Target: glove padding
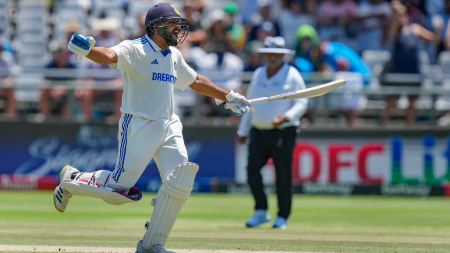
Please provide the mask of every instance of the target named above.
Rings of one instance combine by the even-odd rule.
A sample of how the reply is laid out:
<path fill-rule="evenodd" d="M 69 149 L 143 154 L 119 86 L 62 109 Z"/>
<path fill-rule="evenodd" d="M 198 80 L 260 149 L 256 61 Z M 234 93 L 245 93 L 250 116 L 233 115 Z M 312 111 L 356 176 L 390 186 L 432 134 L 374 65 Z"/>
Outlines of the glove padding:
<path fill-rule="evenodd" d="M 250 111 L 251 105 L 246 98 L 238 93 L 231 90 L 229 94 L 226 97 L 227 101 L 231 103 L 239 103 L 239 105 L 235 106 L 234 106 L 230 108 L 235 115 L 240 116 L 245 113 Z"/>
<path fill-rule="evenodd" d="M 87 37 L 87 38 L 81 35 L 75 34 L 71 37 L 68 47 L 68 49 L 78 55 L 80 55 L 87 56 L 89 53 L 92 47 L 94 47 L 96 42 L 93 37 Z"/>

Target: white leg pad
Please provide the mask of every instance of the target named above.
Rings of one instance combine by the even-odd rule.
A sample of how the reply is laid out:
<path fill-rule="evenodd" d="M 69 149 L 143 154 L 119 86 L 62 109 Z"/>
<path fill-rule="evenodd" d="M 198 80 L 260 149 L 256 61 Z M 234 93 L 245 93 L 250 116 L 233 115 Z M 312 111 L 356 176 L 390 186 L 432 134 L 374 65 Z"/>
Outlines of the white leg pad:
<path fill-rule="evenodd" d="M 105 170 L 102 170 L 91 173 L 82 173 L 72 180 L 62 180 L 59 185 L 65 190 L 69 191 L 70 193 L 82 196 L 89 196 L 99 198 L 101 198 L 104 202 L 115 205 L 119 205 L 127 203 L 137 202 L 142 198 L 142 194 L 139 190 L 135 188 L 131 188 L 127 194 L 121 192 L 107 186 L 111 172 Z"/>
<path fill-rule="evenodd" d="M 147 230 L 142 241 L 142 246 L 144 249 L 148 249 L 157 244 L 164 246 L 167 238 L 179 214 L 182 207 L 191 194 L 196 174 L 198 172 L 199 166 L 194 163 L 187 162 L 177 165 L 171 174 L 165 179 L 164 179 L 161 187 L 158 193 L 154 207 L 155 207 Z"/>

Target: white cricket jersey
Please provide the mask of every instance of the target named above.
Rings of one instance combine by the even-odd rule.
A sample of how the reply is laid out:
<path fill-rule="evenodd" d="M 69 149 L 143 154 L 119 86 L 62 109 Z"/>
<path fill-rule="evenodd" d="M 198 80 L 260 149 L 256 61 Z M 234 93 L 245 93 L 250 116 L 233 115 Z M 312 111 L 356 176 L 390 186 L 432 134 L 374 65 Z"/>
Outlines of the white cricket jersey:
<path fill-rule="evenodd" d="M 284 114 L 291 120 L 283 124 L 280 128 L 284 128 L 290 126 L 298 126 L 300 123 L 299 119 L 305 112 L 307 108 L 308 100 L 307 98 L 302 98 L 300 99 L 295 99 L 272 102 L 254 105 L 255 112 L 246 113 L 242 117 L 238 132 L 238 136 L 248 136 L 249 131 L 252 126 L 261 130 L 268 130 L 274 128 L 272 122 L 275 116 Z M 304 81 L 299 72 L 293 67 L 286 63 L 283 65 L 276 74 L 269 78 L 267 75 L 267 66 L 263 66 L 255 70 L 249 87 L 247 91 L 247 98 L 249 99 L 272 96 L 295 91 L 305 89 Z"/>
<path fill-rule="evenodd" d="M 121 112 L 130 114 L 152 120 L 160 118 L 171 118 L 174 111 L 173 105 L 174 103 L 174 84 L 184 91 L 191 84 L 195 81 L 197 74 L 194 70 L 187 65 L 178 49 L 171 47 L 165 52 L 153 41 L 147 36 L 134 40 L 126 40 L 111 48 L 117 53 L 118 57 L 117 63 L 109 64 L 110 68 L 123 70 L 123 80 L 124 84 L 123 89 Z"/>

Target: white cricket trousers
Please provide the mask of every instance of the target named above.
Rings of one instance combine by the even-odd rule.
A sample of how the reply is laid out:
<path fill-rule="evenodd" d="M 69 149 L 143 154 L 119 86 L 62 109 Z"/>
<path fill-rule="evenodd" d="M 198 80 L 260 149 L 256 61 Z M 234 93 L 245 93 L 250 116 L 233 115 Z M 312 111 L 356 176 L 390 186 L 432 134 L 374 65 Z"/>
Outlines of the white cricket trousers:
<path fill-rule="evenodd" d="M 119 124 L 119 137 L 118 135 L 119 144 L 118 157 L 115 168 L 108 181 L 108 186 L 119 191 L 125 191 L 133 187 L 148 165 L 152 158 L 155 160 L 162 179 L 166 178 L 178 164 L 188 161 L 188 156 L 182 133 L 182 125 L 177 115 L 173 114 L 171 119 L 162 118 L 151 120 L 146 119 L 129 114 L 122 114 Z"/>

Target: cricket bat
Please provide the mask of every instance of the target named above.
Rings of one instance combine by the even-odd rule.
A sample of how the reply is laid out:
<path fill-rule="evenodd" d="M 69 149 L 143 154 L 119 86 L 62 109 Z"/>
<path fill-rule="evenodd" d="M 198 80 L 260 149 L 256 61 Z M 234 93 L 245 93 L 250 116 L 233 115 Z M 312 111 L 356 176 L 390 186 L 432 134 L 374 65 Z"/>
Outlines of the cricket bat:
<path fill-rule="evenodd" d="M 290 99 L 307 98 L 320 96 L 325 94 L 329 92 L 346 84 L 345 80 L 341 79 L 324 84 L 313 87 L 292 92 L 276 95 L 274 96 L 257 98 L 249 100 L 250 104 L 252 105 L 271 102 Z M 231 107 L 239 105 L 239 103 L 226 103 L 225 106 L 226 109 L 230 109 Z"/>

